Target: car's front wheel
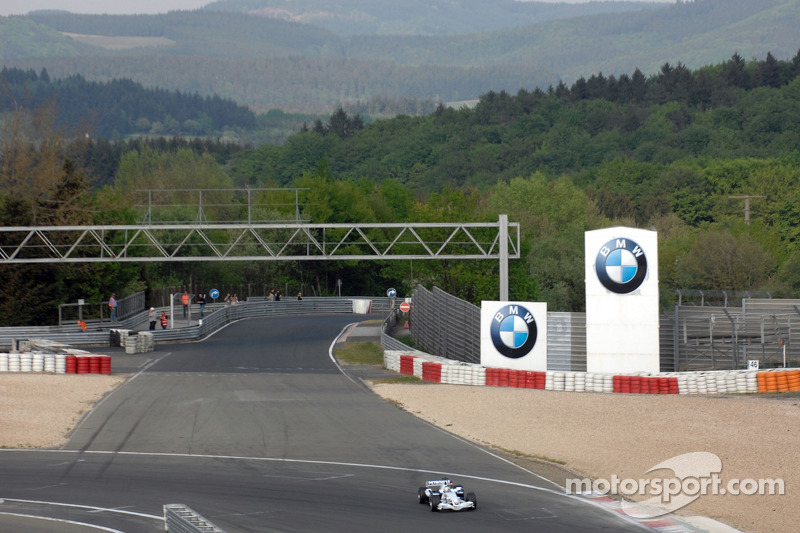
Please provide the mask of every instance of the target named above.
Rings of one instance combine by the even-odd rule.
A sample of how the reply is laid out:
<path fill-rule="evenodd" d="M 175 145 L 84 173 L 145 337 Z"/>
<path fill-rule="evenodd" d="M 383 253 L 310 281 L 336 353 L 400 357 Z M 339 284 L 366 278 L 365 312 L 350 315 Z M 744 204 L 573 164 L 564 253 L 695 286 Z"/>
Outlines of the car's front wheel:
<path fill-rule="evenodd" d="M 439 510 L 439 506 L 441 498 L 439 495 L 433 495 L 429 497 L 429 502 L 431 509 L 432 512 L 438 512 Z"/>
<path fill-rule="evenodd" d="M 466 500 L 472 502 L 473 506 L 472 510 L 476 510 L 477 508 L 477 498 L 475 494 L 471 492 L 466 494 Z"/>

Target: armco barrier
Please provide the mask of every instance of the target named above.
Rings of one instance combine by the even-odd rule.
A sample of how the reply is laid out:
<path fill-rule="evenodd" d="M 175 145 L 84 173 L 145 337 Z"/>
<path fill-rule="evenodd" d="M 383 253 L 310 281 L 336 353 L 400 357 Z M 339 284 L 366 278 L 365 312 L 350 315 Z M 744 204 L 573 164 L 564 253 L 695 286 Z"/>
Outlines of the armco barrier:
<path fill-rule="evenodd" d="M 182 504 L 168 504 L 163 507 L 164 513 L 165 531 L 168 533 L 224 533 L 224 531 L 208 520 L 190 508 Z"/>
<path fill-rule="evenodd" d="M 302 300 L 287 299 L 276 302 L 270 302 L 263 299 L 249 299 L 236 305 L 210 304 L 206 307 L 206 316 L 202 321 L 202 325 L 172 328 L 163 330 L 159 328 L 151 332 L 155 342 L 171 342 L 192 341 L 202 339 L 228 323 L 245 318 L 309 314 L 353 313 L 353 301 L 365 298 L 327 297 L 307 297 Z M 86 332 L 81 331 L 78 325 L 0 328 L 0 346 L 11 346 L 14 341 L 23 338 L 47 339 L 75 346 L 109 346 L 109 327 L 132 330 L 147 322 L 147 310 L 142 312 L 116 323 L 90 324 Z M 373 312 L 389 312 L 395 302 L 392 298 L 382 297 L 371 298 Z M 170 312 L 168 307 L 158 308 L 158 312 L 165 311 Z"/>
<path fill-rule="evenodd" d="M 528 371 L 500 368 L 486 368 L 476 364 L 462 362 L 435 356 L 418 351 L 384 350 L 384 368 L 406 375 L 413 375 L 426 382 L 450 384 L 538 389 L 555 391 L 663 395 L 687 395 L 753 393 L 775 393 L 800 391 L 800 369 L 741 370 L 619 375 L 582 372 L 542 371 Z"/>

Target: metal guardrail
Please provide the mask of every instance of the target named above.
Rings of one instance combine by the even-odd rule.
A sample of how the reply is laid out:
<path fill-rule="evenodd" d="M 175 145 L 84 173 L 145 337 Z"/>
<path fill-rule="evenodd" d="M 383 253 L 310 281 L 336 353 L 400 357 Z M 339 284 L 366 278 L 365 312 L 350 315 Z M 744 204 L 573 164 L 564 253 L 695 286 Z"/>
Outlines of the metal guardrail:
<path fill-rule="evenodd" d="M 234 305 L 224 304 L 207 304 L 206 315 L 200 323 L 190 326 L 180 327 L 181 318 L 176 318 L 179 327 L 162 330 L 159 325 L 152 333 L 154 342 L 176 342 L 197 340 L 205 337 L 231 322 L 247 318 L 292 315 L 353 313 L 353 300 L 372 300 L 371 312 L 390 312 L 394 305 L 394 300 L 387 297 L 369 298 L 310 297 L 302 300 L 287 299 L 276 302 L 252 298 Z M 110 329 L 147 330 L 147 311 L 142 311 L 126 319 L 112 323 L 104 323 L 100 325 L 89 324 L 86 332 L 82 331 L 78 325 L 0 328 L 0 346 L 11 346 L 14 339 L 27 338 L 42 338 L 77 346 L 110 346 Z M 198 305 L 192 304 L 192 316 L 198 316 Z M 158 316 L 163 311 L 170 312 L 169 308 L 157 308 Z M 179 312 L 180 306 L 175 309 Z"/>
<path fill-rule="evenodd" d="M 224 531 L 202 516 L 190 508 L 182 504 L 167 504 L 163 506 L 164 513 L 165 531 L 169 533 L 225 533 Z"/>
<path fill-rule="evenodd" d="M 78 346 L 109 346 L 109 329 L 134 329 L 147 320 L 147 311 L 141 311 L 125 319 L 115 322 L 93 323 L 87 323 L 87 330 L 83 332 L 77 323 L 58 326 L 46 326 L 8 327 L 0 328 L 0 346 L 10 346 L 15 339 L 26 338 L 41 338 Z"/>
<path fill-rule="evenodd" d="M 389 332 L 390 332 L 394 329 L 401 314 L 400 310 L 395 308 L 384 320 L 381 329 L 381 345 L 385 350 L 406 351 L 420 351 L 391 336 Z"/>

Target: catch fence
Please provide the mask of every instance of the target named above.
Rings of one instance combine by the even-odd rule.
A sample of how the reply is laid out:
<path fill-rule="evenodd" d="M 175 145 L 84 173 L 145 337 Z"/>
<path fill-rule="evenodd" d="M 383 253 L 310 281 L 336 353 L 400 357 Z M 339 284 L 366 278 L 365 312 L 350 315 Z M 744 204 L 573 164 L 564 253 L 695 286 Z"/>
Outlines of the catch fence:
<path fill-rule="evenodd" d="M 724 370 L 745 368 L 757 360 L 759 368 L 797 366 L 800 361 L 800 300 L 757 298 L 744 298 L 738 301 L 732 298 L 724 300 L 725 307 L 678 305 L 673 312 L 661 315 L 659 321 L 660 368 L 663 372 L 698 370 Z M 414 289 L 410 331 L 414 343 L 432 354 L 450 359 L 472 363 L 480 363 L 481 335 L 480 326 L 481 316 L 479 307 L 451 295 L 435 287 L 430 291 L 419 285 Z M 563 371 L 586 371 L 586 313 L 548 312 L 547 339 L 547 369 Z"/>

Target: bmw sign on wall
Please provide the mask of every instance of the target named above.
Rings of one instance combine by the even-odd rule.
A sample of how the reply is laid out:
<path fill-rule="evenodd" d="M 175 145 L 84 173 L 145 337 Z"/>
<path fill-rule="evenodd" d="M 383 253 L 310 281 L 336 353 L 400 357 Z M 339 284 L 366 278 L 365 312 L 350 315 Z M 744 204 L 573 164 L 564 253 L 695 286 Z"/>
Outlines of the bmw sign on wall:
<path fill-rule="evenodd" d="M 616 238 L 607 242 L 598 250 L 595 260 L 595 270 L 600 283 L 609 291 L 619 294 L 628 294 L 638 289 L 646 278 L 647 272 L 647 258 L 642 248 L 633 240 L 626 238 Z"/>
<path fill-rule="evenodd" d="M 546 370 L 546 303 L 483 301 L 481 308 L 481 364 L 488 367 L 505 368 L 524 370 Z"/>

